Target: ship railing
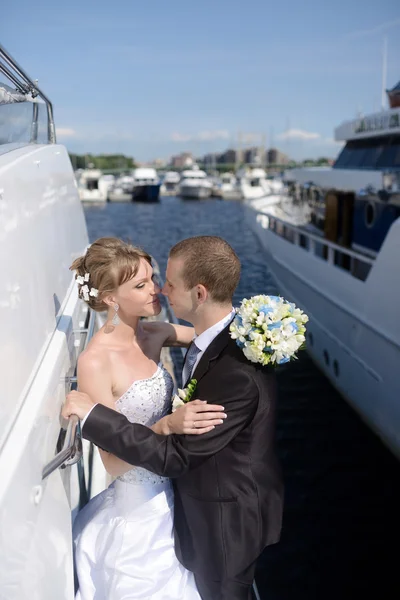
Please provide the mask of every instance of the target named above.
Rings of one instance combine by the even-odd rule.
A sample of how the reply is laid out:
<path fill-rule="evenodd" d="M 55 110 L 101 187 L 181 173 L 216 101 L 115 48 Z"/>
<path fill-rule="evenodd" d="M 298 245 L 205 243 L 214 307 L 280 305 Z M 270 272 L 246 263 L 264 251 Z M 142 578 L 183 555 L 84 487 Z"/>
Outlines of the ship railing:
<path fill-rule="evenodd" d="M 262 228 L 267 229 L 291 243 L 301 248 L 329 264 L 345 270 L 354 277 L 362 281 L 366 280 L 371 269 L 374 264 L 375 259 L 323 238 L 289 223 L 277 217 L 263 213 L 257 212 L 256 220 Z"/>
<path fill-rule="evenodd" d="M 12 87 L 8 88 L 0 83 L 3 101 L 0 108 L 7 111 L 5 122 L 9 124 L 10 128 L 3 137 L 7 144 L 22 145 L 28 143 L 37 143 L 40 137 L 40 143 L 56 144 L 56 132 L 55 128 L 52 103 L 39 87 L 37 83 L 27 74 L 13 57 L 0 44 L 0 74 L 6 77 L 8 82 Z M 44 105 L 46 109 L 46 117 L 41 115 Z M 12 123 L 16 123 L 15 131 L 11 129 Z"/>
<path fill-rule="evenodd" d="M 88 457 L 88 483 L 86 483 L 83 466 L 81 459 L 83 454 L 80 421 L 76 415 L 72 415 L 68 420 L 68 425 L 66 430 L 62 427 L 57 444 L 57 453 L 49 463 L 43 468 L 42 475 L 43 480 L 59 468 L 63 469 L 76 463 L 78 468 L 79 491 L 80 497 L 79 508 L 81 508 L 90 500 L 92 479 L 94 448 L 90 442 Z M 84 351 L 94 334 L 96 326 L 97 313 L 89 309 L 87 315 L 84 327 L 73 331 L 75 335 L 80 337 L 79 344 L 79 354 Z M 68 378 L 69 386 L 69 390 L 75 389 L 77 384 L 76 368 L 73 376 Z"/>

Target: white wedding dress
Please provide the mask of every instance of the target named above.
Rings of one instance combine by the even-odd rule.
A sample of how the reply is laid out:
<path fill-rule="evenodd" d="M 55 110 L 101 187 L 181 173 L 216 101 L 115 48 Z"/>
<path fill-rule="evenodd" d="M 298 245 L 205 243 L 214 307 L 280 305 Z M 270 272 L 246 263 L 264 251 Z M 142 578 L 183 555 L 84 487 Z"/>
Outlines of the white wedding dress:
<path fill-rule="evenodd" d="M 173 489 L 169 479 L 154 474 L 142 468 L 136 467 L 112 482 L 109 488 L 92 499 L 77 516 L 74 525 L 75 566 L 80 587 L 75 600 L 201 600 L 195 584 L 194 576 L 179 563 L 174 553 L 173 522 Z M 155 374 L 150 378 L 134 382 L 116 403 L 116 409 L 127 417 L 130 422 L 151 426 L 169 411 L 173 386 L 172 378 L 160 363 Z"/>

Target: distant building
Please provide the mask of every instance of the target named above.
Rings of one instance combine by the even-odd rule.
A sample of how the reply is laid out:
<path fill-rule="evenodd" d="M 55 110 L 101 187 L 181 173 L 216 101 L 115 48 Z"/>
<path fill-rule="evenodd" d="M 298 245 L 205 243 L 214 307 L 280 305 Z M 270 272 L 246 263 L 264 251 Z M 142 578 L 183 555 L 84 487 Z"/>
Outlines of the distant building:
<path fill-rule="evenodd" d="M 251 165 L 261 165 L 265 164 L 266 154 L 266 150 L 262 147 L 252 147 L 244 150 L 244 163 Z"/>
<path fill-rule="evenodd" d="M 167 166 L 167 162 L 166 160 L 161 158 L 158 158 L 153 160 L 152 165 L 154 168 L 159 169 L 159 168 L 161 169 Z"/>
<path fill-rule="evenodd" d="M 184 152 L 176 156 L 171 157 L 171 167 L 178 168 L 184 168 L 193 166 L 194 162 L 193 156 L 192 153 L 186 152 Z"/>
<path fill-rule="evenodd" d="M 205 168 L 214 167 L 215 167 L 218 161 L 219 163 L 220 155 L 216 153 L 209 153 L 205 155 L 201 161 Z"/>
<path fill-rule="evenodd" d="M 234 165 L 240 162 L 240 156 L 238 152 L 233 149 L 229 149 L 225 151 L 226 152 L 220 154 L 218 162 L 220 164 Z"/>
<path fill-rule="evenodd" d="M 284 165 L 289 163 L 289 159 L 286 155 L 275 148 L 272 148 L 268 150 L 267 155 L 267 163 L 270 164 L 275 164 Z"/>

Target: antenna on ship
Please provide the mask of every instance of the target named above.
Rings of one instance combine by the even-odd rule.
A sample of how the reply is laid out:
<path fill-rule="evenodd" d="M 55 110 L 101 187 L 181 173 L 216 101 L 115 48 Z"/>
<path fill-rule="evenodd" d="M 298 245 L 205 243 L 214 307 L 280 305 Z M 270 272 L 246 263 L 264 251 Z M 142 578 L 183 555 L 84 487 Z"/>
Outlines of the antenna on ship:
<path fill-rule="evenodd" d="M 382 88 L 381 107 L 381 111 L 385 110 L 386 100 L 386 90 L 387 68 L 387 36 L 384 36 L 383 42 L 382 69 Z"/>

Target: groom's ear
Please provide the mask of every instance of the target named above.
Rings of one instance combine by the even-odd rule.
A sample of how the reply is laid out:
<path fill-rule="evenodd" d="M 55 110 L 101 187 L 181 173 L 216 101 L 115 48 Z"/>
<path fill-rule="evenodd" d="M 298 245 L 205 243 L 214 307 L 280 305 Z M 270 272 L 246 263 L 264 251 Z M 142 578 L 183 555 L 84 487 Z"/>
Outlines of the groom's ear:
<path fill-rule="evenodd" d="M 204 303 L 207 299 L 209 295 L 207 290 L 204 285 L 200 284 L 199 283 L 196 287 L 196 297 L 198 302 L 200 303 Z"/>

